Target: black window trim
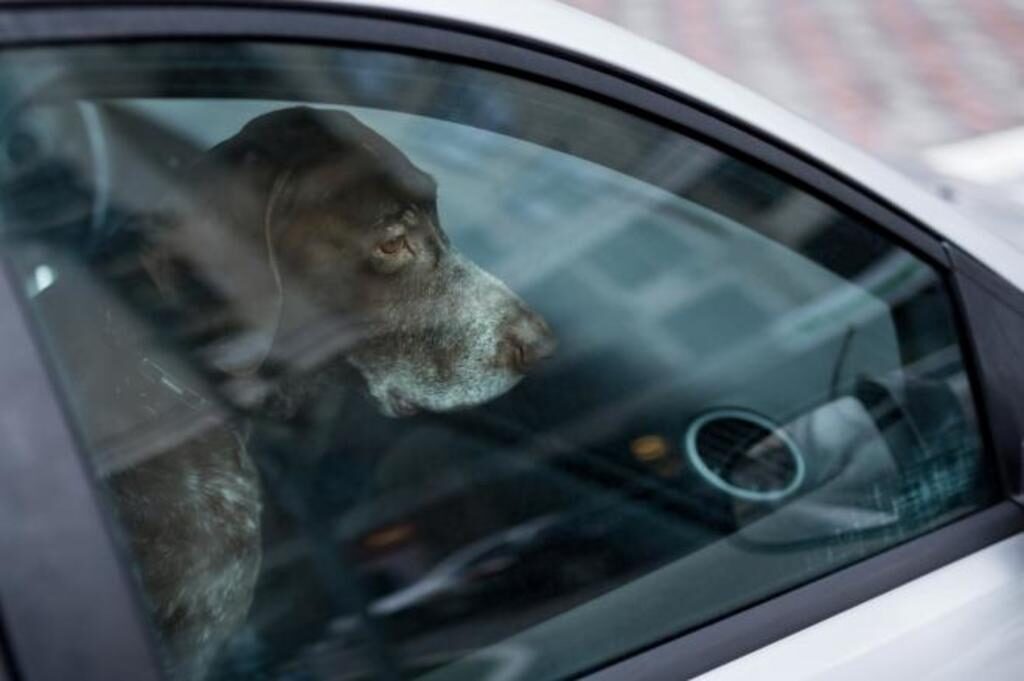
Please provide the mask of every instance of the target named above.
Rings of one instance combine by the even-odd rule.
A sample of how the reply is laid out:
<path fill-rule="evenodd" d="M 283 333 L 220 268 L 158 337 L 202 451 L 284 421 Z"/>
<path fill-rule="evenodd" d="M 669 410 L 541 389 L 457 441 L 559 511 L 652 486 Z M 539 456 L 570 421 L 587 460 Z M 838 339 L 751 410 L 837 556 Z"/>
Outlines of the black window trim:
<path fill-rule="evenodd" d="M 11 656 L 9 651 L 10 647 L 7 641 L 7 634 L 3 625 L 2 618 L 0 618 L 0 681 L 16 681 L 11 671 Z"/>
<path fill-rule="evenodd" d="M 791 146 L 718 111 L 611 66 L 555 47 L 477 27 L 417 15 L 310 2 L 252 2 L 107 3 L 71 4 L 58 2 L 12 3 L 0 8 L 0 48 L 114 41 L 211 39 L 279 41 L 382 48 L 476 64 L 572 91 L 658 122 L 773 172 L 867 222 L 937 269 L 962 299 L 962 272 L 969 267 L 974 281 L 982 279 L 1024 308 L 1024 296 L 982 265 L 948 247 L 928 229 L 864 187 Z M 604 668 L 595 679 L 678 679 L 706 671 L 1024 529 L 1024 514 L 1018 506 L 1006 501 L 910 542 Z M 133 679 L 158 678 L 137 601 L 123 562 L 113 567 L 109 560 L 119 552 L 102 524 L 94 492 L 81 520 L 92 519 L 92 531 L 80 538 L 93 547 L 91 561 L 121 617 L 119 626 L 137 631 L 118 632 L 119 651 L 137 664 Z M 0 341 L 13 332 L 12 343 L 32 356 L 31 378 L 45 411 L 36 410 L 18 435 L 34 447 L 62 436 L 61 467 L 76 466 L 77 480 L 67 490 L 71 498 L 92 487 L 68 429 L 60 426 L 59 399 L 46 374 L 36 350 L 27 350 L 27 324 L 11 301 L 10 283 L 0 286 Z M 1006 450 L 1007 433 L 1021 431 L 999 414 L 990 414 L 985 404 L 993 377 L 978 370 L 971 341 L 974 321 L 957 314 L 965 356 L 979 405 L 986 450 L 997 453 L 1006 496 L 1017 490 L 1006 462 L 1019 452 Z M 53 655 L 41 638 L 28 647 L 18 636 L 28 624 L 18 621 L 11 635 L 12 655 L 30 665 L 34 657 Z M 95 592 L 67 590 L 66 616 L 84 612 L 95 602 Z M 40 515 L 64 522 L 74 506 L 63 498 Z M 31 584 L 19 595 L 8 580 L 0 581 L 4 612 L 10 597 L 32 600 Z M 31 666 L 21 665 L 22 679 L 52 678 L 29 672 Z M 56 573 L 76 583 L 71 565 Z M 0 360 L 0 378 L 17 368 Z M 109 642 L 110 632 L 95 632 L 97 640 Z M 0 474 L 0 496 L 5 492 L 3 480 L 11 478 Z M 6 404 L 6 413 L 22 413 Z"/>
<path fill-rule="evenodd" d="M 984 408 L 1004 493 L 1019 504 L 1024 505 L 1024 403 L 1018 397 L 1024 390 L 1024 348 L 1019 340 L 1024 334 L 1024 295 L 1011 284 L 958 247 L 947 243 L 946 247 L 952 264 L 953 291 L 963 322 L 970 332 L 964 336 L 966 352 L 978 376 L 976 394 Z"/>

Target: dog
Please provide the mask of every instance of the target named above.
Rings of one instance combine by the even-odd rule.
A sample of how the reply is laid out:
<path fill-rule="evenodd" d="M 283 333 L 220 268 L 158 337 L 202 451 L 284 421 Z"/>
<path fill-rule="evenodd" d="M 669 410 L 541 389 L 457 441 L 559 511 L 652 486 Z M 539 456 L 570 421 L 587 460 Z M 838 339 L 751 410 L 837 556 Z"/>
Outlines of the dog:
<path fill-rule="evenodd" d="M 501 282 L 459 254 L 440 226 L 435 179 L 415 166 L 399 149 L 350 114 L 339 110 L 294 107 L 269 112 L 248 122 L 238 133 L 203 154 L 189 169 L 158 229 L 154 228 L 139 257 L 156 290 L 186 319 L 199 317 L 180 272 L 217 293 L 239 319 L 241 341 L 207 358 L 221 374 L 245 380 L 287 360 L 279 349 L 304 338 L 311 327 L 326 324 L 334 331 L 314 346 L 331 348 L 324 361 L 337 361 L 358 374 L 381 413 L 396 418 L 422 411 L 444 412 L 478 405 L 509 391 L 535 365 L 554 351 L 555 338 L 547 323 Z M 109 475 L 108 483 L 171 669 L 181 679 L 202 679 L 222 643 L 245 621 L 259 572 L 261 495 L 258 471 L 247 446 L 244 426 L 225 418 L 160 454 Z M 292 373 L 259 401 L 256 410 L 286 422 L 317 399 L 326 374 L 316 366 Z M 201 392 L 144 358 L 164 386 L 164 400 Z M 141 405 L 161 395 L 136 376 L 118 390 Z"/>

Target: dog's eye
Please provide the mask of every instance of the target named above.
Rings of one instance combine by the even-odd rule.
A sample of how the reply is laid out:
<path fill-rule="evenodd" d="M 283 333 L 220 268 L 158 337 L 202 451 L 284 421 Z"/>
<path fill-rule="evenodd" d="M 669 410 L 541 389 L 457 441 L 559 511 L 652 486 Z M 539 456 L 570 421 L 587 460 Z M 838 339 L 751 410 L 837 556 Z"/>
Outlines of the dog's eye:
<path fill-rule="evenodd" d="M 377 249 L 382 255 L 392 256 L 397 254 L 407 247 L 407 240 L 405 234 L 397 237 L 387 240 L 378 244 Z"/>

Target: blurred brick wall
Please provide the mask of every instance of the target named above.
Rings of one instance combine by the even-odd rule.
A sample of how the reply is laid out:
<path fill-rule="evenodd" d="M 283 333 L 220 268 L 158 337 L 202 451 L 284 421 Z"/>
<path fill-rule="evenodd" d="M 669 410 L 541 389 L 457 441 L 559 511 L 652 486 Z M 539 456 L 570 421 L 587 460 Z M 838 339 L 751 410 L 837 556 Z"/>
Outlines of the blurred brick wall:
<path fill-rule="evenodd" d="M 564 0 L 566 3 L 609 20 L 666 45 L 784 105 L 838 135 L 885 157 L 913 156 L 923 148 L 1024 124 L 1024 0 Z"/>

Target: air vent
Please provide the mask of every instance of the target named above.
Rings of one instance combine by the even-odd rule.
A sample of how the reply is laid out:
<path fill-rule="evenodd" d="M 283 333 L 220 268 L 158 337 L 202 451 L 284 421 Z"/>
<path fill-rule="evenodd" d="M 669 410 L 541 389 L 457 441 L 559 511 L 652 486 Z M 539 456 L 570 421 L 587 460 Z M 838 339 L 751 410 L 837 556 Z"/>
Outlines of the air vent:
<path fill-rule="evenodd" d="M 805 462 L 800 448 L 782 428 L 765 417 L 747 410 L 737 409 L 719 409 L 703 414 L 691 423 L 684 436 L 684 450 L 692 466 L 705 481 L 720 490 L 736 498 L 756 502 L 770 502 L 782 500 L 799 488 L 805 477 Z"/>

